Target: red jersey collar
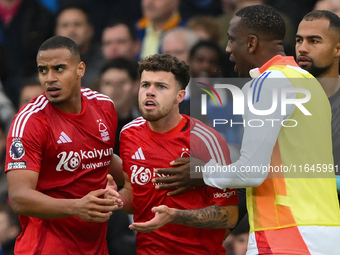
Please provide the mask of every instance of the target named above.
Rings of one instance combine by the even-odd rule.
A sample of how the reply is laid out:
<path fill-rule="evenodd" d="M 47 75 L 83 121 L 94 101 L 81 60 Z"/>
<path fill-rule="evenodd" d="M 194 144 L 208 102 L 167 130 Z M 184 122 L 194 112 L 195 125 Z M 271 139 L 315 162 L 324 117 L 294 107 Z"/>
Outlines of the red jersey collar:
<path fill-rule="evenodd" d="M 80 113 L 79 114 L 75 113 L 71 113 L 62 111 L 57 108 L 54 105 L 49 102 L 53 107 L 53 108 L 61 114 L 70 118 L 76 118 L 77 116 L 81 116 L 86 112 L 88 105 L 87 98 L 81 92 L 81 100 L 82 108 Z M 48 98 L 47 97 L 44 91 L 43 94 L 46 98 Z M 82 88 L 83 90 L 83 87 Z"/>
<path fill-rule="evenodd" d="M 164 135 L 169 135 L 176 134 L 182 130 L 188 123 L 189 119 L 184 115 L 182 113 L 183 118 L 181 120 L 177 125 L 177 126 L 165 133 L 159 133 L 154 131 L 150 128 L 148 123 L 146 123 L 147 131 L 151 133 L 151 134 L 156 136 L 159 135 L 163 136 Z"/>

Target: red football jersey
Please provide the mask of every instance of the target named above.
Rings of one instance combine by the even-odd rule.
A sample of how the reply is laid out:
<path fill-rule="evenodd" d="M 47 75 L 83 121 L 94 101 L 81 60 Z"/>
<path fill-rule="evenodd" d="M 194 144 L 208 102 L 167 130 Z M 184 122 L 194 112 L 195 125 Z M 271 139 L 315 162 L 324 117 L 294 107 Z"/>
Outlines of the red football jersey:
<path fill-rule="evenodd" d="M 129 123 L 122 129 L 120 139 L 120 149 L 123 162 L 123 169 L 129 176 L 133 190 L 134 222 L 145 222 L 155 217 L 151 210 L 153 206 L 166 205 L 173 208 L 184 209 L 201 209 L 214 204 L 223 206 L 227 205 L 238 204 L 237 190 L 228 190 L 224 191 L 207 186 L 200 187 L 186 191 L 179 195 L 173 196 L 167 196 L 167 190 L 156 191 L 151 179 L 157 176 L 154 172 L 154 168 L 163 168 L 170 167 L 169 163 L 178 157 L 193 156 L 200 158 L 207 162 L 212 158 L 224 164 L 230 164 L 230 153 L 226 141 L 213 129 L 207 126 L 200 121 L 183 115 L 182 121 L 173 129 L 166 133 L 157 133 L 151 130 L 146 120 L 140 117 Z M 137 254 L 210 254 L 225 254 L 225 250 L 222 245 L 226 229 L 202 229 L 175 224 L 168 224 L 159 229 L 148 233 L 136 233 Z"/>
<path fill-rule="evenodd" d="M 7 142 L 6 171 L 10 171 L 18 169 L 26 169 L 40 172 L 36 190 L 55 198 L 80 198 L 92 191 L 106 187 L 108 169 L 113 152 L 117 122 L 117 117 L 113 103 L 108 97 L 88 89 L 82 88 L 82 110 L 80 114 L 65 113 L 55 108 L 48 100 L 44 94 L 40 96 L 21 109 L 14 119 L 8 134 Z M 40 219 L 19 215 L 22 227 L 22 232 L 18 238 L 15 247 L 15 254 L 69 254 L 90 255 L 97 254 L 104 255 L 108 254 L 106 242 L 106 223 L 96 223 L 84 221 L 77 216 L 57 219 Z"/>

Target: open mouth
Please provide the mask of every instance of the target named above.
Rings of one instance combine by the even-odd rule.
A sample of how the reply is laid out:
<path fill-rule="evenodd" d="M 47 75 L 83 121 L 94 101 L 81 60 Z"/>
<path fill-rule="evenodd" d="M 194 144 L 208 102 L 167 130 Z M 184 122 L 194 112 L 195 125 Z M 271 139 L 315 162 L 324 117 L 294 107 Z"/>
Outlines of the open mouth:
<path fill-rule="evenodd" d="M 61 89 L 56 87 L 49 87 L 48 89 L 47 87 L 46 93 L 47 93 L 53 97 L 58 96 L 60 93 Z"/>
<path fill-rule="evenodd" d="M 156 107 L 156 103 L 152 100 L 146 100 L 145 104 L 144 104 L 146 109 L 154 109 Z"/>

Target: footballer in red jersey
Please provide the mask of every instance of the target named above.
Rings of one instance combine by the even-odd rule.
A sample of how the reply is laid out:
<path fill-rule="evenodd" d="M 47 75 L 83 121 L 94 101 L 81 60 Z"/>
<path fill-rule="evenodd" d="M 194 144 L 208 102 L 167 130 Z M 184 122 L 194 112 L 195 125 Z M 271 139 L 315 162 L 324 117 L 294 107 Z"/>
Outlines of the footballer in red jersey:
<path fill-rule="evenodd" d="M 9 185 L 9 196 L 12 207 L 19 215 L 22 228 L 22 232 L 17 239 L 15 246 L 15 254 L 19 255 L 48 254 L 79 255 L 108 254 L 106 242 L 106 222 L 111 215 L 114 208 L 113 200 L 103 196 L 109 191 L 106 189 L 107 175 L 113 156 L 117 118 L 113 103 L 108 97 L 88 89 L 81 88 L 80 80 L 85 70 L 85 65 L 80 60 L 79 53 L 76 49 L 76 44 L 68 38 L 56 36 L 49 39 L 40 47 L 37 58 L 39 78 L 45 92 L 20 109 L 13 121 L 7 139 L 6 171 Z"/>
<path fill-rule="evenodd" d="M 185 97 L 185 87 L 189 81 L 188 65 L 167 54 L 156 54 L 140 62 L 141 83 L 139 93 L 139 107 L 143 116 L 129 123 L 122 129 L 120 139 L 120 150 L 123 163 L 123 169 L 126 174 L 126 182 L 124 188 L 118 192 L 122 203 L 120 206 L 123 210 L 134 214 L 134 223 L 130 224 L 131 229 L 138 231 L 136 238 L 137 254 L 225 254 L 225 250 L 222 246 L 227 228 L 235 227 L 238 215 L 238 198 L 236 190 L 231 189 L 223 190 L 203 186 L 188 190 L 177 196 L 168 196 L 167 191 L 155 189 L 156 183 L 151 182 L 153 178 L 158 176 L 155 170 L 158 168 L 167 167 L 173 159 L 192 155 L 208 161 L 213 158 L 220 162 L 231 163 L 228 147 L 225 140 L 213 129 L 207 126 L 198 120 L 180 114 L 178 105 Z"/>

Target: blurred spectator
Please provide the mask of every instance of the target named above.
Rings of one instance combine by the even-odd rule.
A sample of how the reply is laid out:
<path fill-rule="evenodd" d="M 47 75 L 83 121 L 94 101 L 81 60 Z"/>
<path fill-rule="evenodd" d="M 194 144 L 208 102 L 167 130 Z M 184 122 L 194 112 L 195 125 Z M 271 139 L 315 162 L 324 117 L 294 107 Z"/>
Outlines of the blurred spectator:
<path fill-rule="evenodd" d="M 4 127 L 4 131 L 6 135 L 7 134 L 14 116 L 16 112 L 16 110 L 14 106 L 10 100 L 3 91 L 1 83 L 0 84 L 0 119 L 3 123 Z"/>
<path fill-rule="evenodd" d="M 5 204 L 0 204 L 0 254 L 3 255 L 14 255 L 14 248 L 15 240 L 19 234 L 21 230 L 21 228 L 19 220 L 17 215 L 15 214 L 10 206 Z"/>
<path fill-rule="evenodd" d="M 78 0 L 59 0 L 59 5 L 67 4 L 71 2 L 80 2 L 87 6 L 89 11 L 90 11 L 94 28 L 94 38 L 97 43 L 101 43 L 102 32 L 105 27 L 112 21 L 127 20 L 133 23 L 137 22 L 142 16 L 141 9 L 141 0 Z M 43 1 L 49 1 L 45 0 Z"/>
<path fill-rule="evenodd" d="M 211 40 L 217 42 L 221 39 L 221 32 L 218 26 L 220 26 L 219 25 L 216 20 L 212 17 L 208 16 L 194 16 L 188 21 L 187 26 L 187 27 L 195 32 L 201 40 Z"/>
<path fill-rule="evenodd" d="M 160 45 L 164 32 L 168 31 L 178 26 L 184 26 L 185 22 L 182 20 L 180 15 L 178 11 L 180 0 L 142 0 L 142 6 L 143 18 L 139 20 L 136 26 L 138 36 L 142 42 L 142 45 L 140 57 L 142 59 L 150 55 L 155 54 L 160 52 Z"/>
<path fill-rule="evenodd" d="M 55 21 L 54 15 L 37 0 L 0 0 L 0 42 L 3 46 L 8 70 L 8 76 L 6 79 L 2 80 L 5 92 L 17 108 L 18 104 L 19 94 L 23 77 L 27 77 L 36 74 L 36 53 L 41 43 L 48 38 L 53 35 L 54 19 Z"/>
<path fill-rule="evenodd" d="M 58 35 L 68 37 L 74 41 L 75 41 L 79 48 L 81 59 L 86 65 L 86 69 L 85 74 L 82 79 L 82 87 L 91 87 L 94 82 L 98 76 L 101 67 L 104 61 L 100 46 L 93 41 L 94 31 L 90 14 L 87 8 L 84 4 L 80 3 L 72 3 L 63 5 L 58 12 L 57 17 L 57 22 L 55 31 L 55 35 Z"/>
<path fill-rule="evenodd" d="M 102 32 L 107 25 L 112 21 L 127 20 L 133 23 L 137 22 L 142 16 L 141 11 L 141 0 L 81 0 L 38 0 L 41 2 L 50 10 L 54 13 L 56 13 L 61 5 L 77 2 L 80 2 L 87 6 L 92 18 L 92 22 L 94 29 L 94 41 L 97 43 L 101 43 L 102 37 Z"/>
<path fill-rule="evenodd" d="M 119 57 L 123 57 L 132 60 L 136 60 L 139 54 L 140 50 L 140 42 L 137 37 L 135 29 L 132 25 L 124 21 L 117 21 L 108 24 L 104 29 L 102 35 L 102 51 L 104 56 L 106 60 L 108 60 Z"/>
<path fill-rule="evenodd" d="M 189 60 L 191 71 L 191 77 L 194 78 L 204 77 L 211 78 L 224 77 L 222 78 L 233 77 L 237 77 L 237 75 L 233 69 L 234 65 L 228 58 L 226 52 L 215 42 L 210 40 L 200 41 L 191 48 Z"/>
<path fill-rule="evenodd" d="M 19 108 L 23 107 L 25 105 L 31 101 L 34 98 L 42 94 L 43 93 L 43 89 L 39 82 L 38 77 L 34 76 L 25 80 L 22 88 L 20 93 L 20 97 Z"/>
<path fill-rule="evenodd" d="M 340 1 L 338 0 L 318 0 L 315 5 L 314 10 L 327 10 L 332 12 L 336 14 L 340 17 Z"/>
<path fill-rule="evenodd" d="M 236 75 L 233 70 L 233 63 L 228 60 L 226 52 L 222 50 L 216 42 L 209 40 L 206 41 L 202 40 L 196 43 L 190 50 L 189 57 L 189 62 L 191 74 L 191 78 L 202 78 L 235 77 Z M 190 109 L 189 105 L 194 106 L 193 109 L 199 109 L 201 103 L 200 100 L 196 101 L 189 101 L 190 95 L 193 92 L 198 92 L 198 90 L 193 89 L 191 82 L 188 86 L 189 90 L 185 99 L 180 105 L 180 112 L 185 114 L 190 115 Z M 207 120 L 201 120 L 206 123 L 207 123 Z"/>
<path fill-rule="evenodd" d="M 175 28 L 170 31 L 166 33 L 162 41 L 162 53 L 167 53 L 176 57 L 180 60 L 187 62 L 185 63 L 189 63 L 189 58 L 190 50 L 194 44 L 198 42 L 199 38 L 194 31 L 184 27 L 177 27 L 179 28 Z"/>
<path fill-rule="evenodd" d="M 101 71 L 99 85 L 99 92 L 106 95 L 110 97 L 114 103 L 118 118 L 118 123 L 117 127 L 115 144 L 114 153 L 119 155 L 119 137 L 121 128 L 128 123 L 134 119 L 139 116 L 139 111 L 136 111 L 136 106 L 137 96 L 139 85 L 139 79 L 137 71 L 138 66 L 136 62 L 128 60 L 124 58 L 116 58 L 107 62 L 104 66 Z"/>
<path fill-rule="evenodd" d="M 226 72 L 221 70 L 225 70 L 227 57 L 226 53 L 220 48 L 218 44 L 213 41 L 199 41 L 190 49 L 189 56 L 189 60 L 188 62 L 190 66 L 191 78 L 209 78 L 226 77 Z M 194 95 L 195 100 L 190 100 L 192 92 L 197 92 L 199 91 L 192 88 L 192 83 L 191 81 L 187 87 L 187 93 L 185 98 L 179 106 L 180 113 L 185 114 L 192 116 L 190 112 L 190 108 L 195 109 L 200 109 L 201 100 Z M 200 120 L 207 124 L 209 123 L 207 117 Z"/>

